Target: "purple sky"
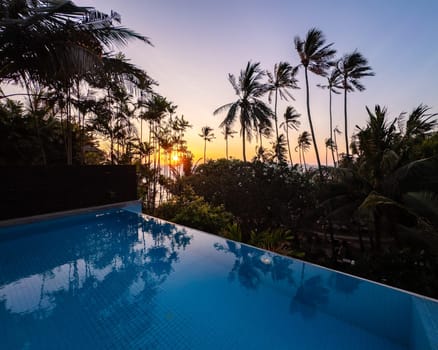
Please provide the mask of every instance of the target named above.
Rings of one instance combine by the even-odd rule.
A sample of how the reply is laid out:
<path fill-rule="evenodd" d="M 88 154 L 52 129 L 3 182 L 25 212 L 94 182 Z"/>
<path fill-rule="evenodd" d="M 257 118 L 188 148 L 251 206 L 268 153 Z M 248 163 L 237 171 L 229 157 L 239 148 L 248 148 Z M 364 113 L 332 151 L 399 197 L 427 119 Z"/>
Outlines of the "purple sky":
<path fill-rule="evenodd" d="M 224 157 L 225 143 L 218 127 L 225 115 L 213 116 L 212 112 L 221 105 L 234 101 L 236 97 L 227 79 L 228 73 L 238 74 L 249 60 L 259 61 L 264 69 L 272 70 L 275 63 L 286 60 L 293 65 L 300 64 L 293 45 L 294 35 L 304 36 L 310 27 L 318 27 L 324 32 L 329 42 L 334 42 L 339 56 L 357 49 L 367 58 L 377 76 L 363 79 L 366 91 L 349 94 L 349 134 L 353 133 L 355 124 L 364 126 L 366 118 L 365 105 L 372 108 L 376 104 L 387 106 L 391 117 L 396 117 L 402 111 L 410 111 L 421 102 L 432 107 L 434 112 L 438 111 L 436 82 L 438 77 L 438 0 L 369 0 L 365 1 L 323 0 L 304 1 L 280 0 L 224 0 L 220 1 L 188 0 L 123 1 L 119 0 L 79 0 L 75 4 L 91 6 L 108 13 L 113 9 L 122 15 L 122 24 L 150 38 L 155 46 L 150 47 L 138 42 L 132 42 L 124 51 L 132 62 L 143 68 L 161 84 L 155 89 L 178 105 L 178 115 L 182 114 L 195 126 L 187 134 L 190 149 L 196 153 L 196 159 L 201 158 L 203 141 L 198 135 L 202 126 L 208 125 L 214 128 L 217 139 L 208 145 L 207 154 L 211 157 Z M 328 115 L 328 91 L 317 88 L 316 84 L 325 82 L 323 78 L 310 75 L 312 116 L 323 162 L 325 162 L 323 139 L 329 136 Z M 309 130 L 306 116 L 303 71 L 298 74 L 300 90 L 293 91 L 296 101 L 288 101 L 302 114 L 300 131 Z M 333 105 L 334 123 L 343 129 L 343 101 L 341 96 L 335 96 Z M 237 134 L 230 144 L 230 156 L 241 158 L 241 141 Z M 252 158 L 255 148 L 255 144 L 247 146 L 247 158 Z M 288 103 L 280 103 L 279 116 L 283 114 Z M 293 148 L 295 147 L 297 132 L 291 134 Z M 314 163 L 313 150 L 305 158 Z M 340 151 L 344 148 L 340 142 Z"/>

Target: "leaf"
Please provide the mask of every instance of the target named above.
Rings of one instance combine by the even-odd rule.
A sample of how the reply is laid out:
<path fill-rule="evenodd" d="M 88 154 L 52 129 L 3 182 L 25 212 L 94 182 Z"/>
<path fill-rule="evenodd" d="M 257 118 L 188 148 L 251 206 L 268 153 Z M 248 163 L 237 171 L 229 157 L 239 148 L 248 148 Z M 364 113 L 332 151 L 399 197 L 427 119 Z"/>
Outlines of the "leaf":
<path fill-rule="evenodd" d="M 413 213 L 407 208 L 391 199 L 373 191 L 368 195 L 359 207 L 359 212 L 366 213 L 373 212 L 377 212 L 386 217 L 403 225 L 408 226 L 414 226 L 417 222 L 417 216 Z"/>
<path fill-rule="evenodd" d="M 423 159 L 412 162 L 398 169 L 393 175 L 391 181 L 395 182 L 398 188 L 400 193 L 413 192 L 426 191 L 438 193 L 438 156 Z"/>

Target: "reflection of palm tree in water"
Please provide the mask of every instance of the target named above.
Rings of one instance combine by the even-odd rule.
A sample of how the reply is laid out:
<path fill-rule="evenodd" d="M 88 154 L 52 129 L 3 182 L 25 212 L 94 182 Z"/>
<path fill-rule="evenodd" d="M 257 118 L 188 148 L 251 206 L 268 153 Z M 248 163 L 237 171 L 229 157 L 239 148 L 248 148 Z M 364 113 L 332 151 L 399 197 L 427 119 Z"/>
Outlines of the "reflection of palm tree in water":
<path fill-rule="evenodd" d="M 303 317 L 307 318 L 315 316 L 318 306 L 323 305 L 328 303 L 328 289 L 323 286 L 323 282 L 321 276 L 319 275 L 314 276 L 304 280 L 304 274 L 306 265 L 303 261 L 302 266 L 300 286 L 297 288 L 295 296 L 291 299 L 290 310 L 292 313 L 297 312 L 301 313 Z"/>
<path fill-rule="evenodd" d="M 243 287 L 250 289 L 257 289 L 262 282 L 265 275 L 270 275 L 273 281 L 286 281 L 289 283 L 293 284 L 292 271 L 290 267 L 294 261 L 277 256 L 270 257 L 268 263 L 262 261 L 262 258 L 266 253 L 260 250 L 256 249 L 227 240 L 225 246 L 219 243 L 215 243 L 214 248 L 219 251 L 223 251 L 227 253 L 232 253 L 235 257 L 235 261 L 228 277 L 230 281 L 238 280 Z"/>
<path fill-rule="evenodd" d="M 39 329 L 51 329 L 49 325 L 65 323 L 65 314 L 69 315 L 71 323 L 66 334 L 68 328 L 60 327 L 56 339 L 69 339 L 83 327 L 91 326 L 90 322 L 96 322 L 85 318 L 83 313 L 97 315 L 100 323 L 105 324 L 106 329 L 100 334 L 93 335 L 87 334 L 83 335 L 85 344 L 95 342 L 94 337 L 98 337 L 101 346 L 105 347 L 111 340 L 102 335 L 110 332 L 116 334 L 130 334 L 131 327 L 135 327 L 137 334 L 146 334 L 151 325 L 153 312 L 151 302 L 159 291 L 159 287 L 173 270 L 172 265 L 178 261 L 179 251 L 191 243 L 191 237 L 184 231 L 177 231 L 175 226 L 150 220 L 145 225 L 145 220 L 133 214 L 120 213 L 114 218 L 98 218 L 80 232 L 75 233 L 75 240 L 57 240 L 57 232 L 52 233 L 58 247 L 52 257 L 56 265 L 35 276 L 40 278 L 39 300 L 36 308 L 23 311 L 34 315 L 25 322 L 36 323 L 28 329 L 35 329 L 34 337 L 44 337 L 50 335 L 36 334 Z M 16 324 L 14 311 L 5 308 L 5 303 L 0 303 L 1 320 L 11 325 Z M 116 321 L 124 318 L 119 316 L 128 314 L 134 316 L 123 322 Z M 149 247 L 140 241 L 142 237 L 150 239 Z M 68 280 L 62 285 L 63 273 L 68 273 Z M 13 279 L 16 284 L 29 275 Z M 72 259 L 67 263 L 61 260 L 61 253 L 57 252 L 63 252 L 63 259 Z M 123 225 L 117 225 L 117 218 Z M 126 344 L 131 344 L 132 340 L 128 339 Z M 25 344 L 17 344 L 18 349 Z"/>
<path fill-rule="evenodd" d="M 335 272 L 333 272 L 329 279 L 329 281 L 330 285 L 334 287 L 337 291 L 346 294 L 352 294 L 357 290 L 359 286 L 362 282 L 360 279 L 339 273 Z"/>

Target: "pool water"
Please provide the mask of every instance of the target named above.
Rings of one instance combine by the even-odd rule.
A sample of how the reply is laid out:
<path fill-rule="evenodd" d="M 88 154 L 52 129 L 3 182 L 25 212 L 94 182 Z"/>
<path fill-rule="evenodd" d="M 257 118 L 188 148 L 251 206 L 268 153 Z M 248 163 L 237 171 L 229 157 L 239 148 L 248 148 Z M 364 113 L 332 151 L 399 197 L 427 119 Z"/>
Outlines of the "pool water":
<path fill-rule="evenodd" d="M 121 209 L 113 209 L 0 229 L 0 349 L 344 349 L 438 349 L 437 321 L 438 307 L 436 302 L 359 279 L 194 230 L 171 224 Z"/>

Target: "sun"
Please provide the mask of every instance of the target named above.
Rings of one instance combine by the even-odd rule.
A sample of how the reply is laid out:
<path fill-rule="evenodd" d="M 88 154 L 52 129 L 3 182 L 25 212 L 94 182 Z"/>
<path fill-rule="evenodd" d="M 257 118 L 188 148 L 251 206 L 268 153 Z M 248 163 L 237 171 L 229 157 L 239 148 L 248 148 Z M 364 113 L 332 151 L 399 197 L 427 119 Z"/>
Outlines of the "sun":
<path fill-rule="evenodd" d="M 179 157 L 177 153 L 174 153 L 172 157 L 172 159 L 174 162 L 178 162 L 179 161 Z"/>

